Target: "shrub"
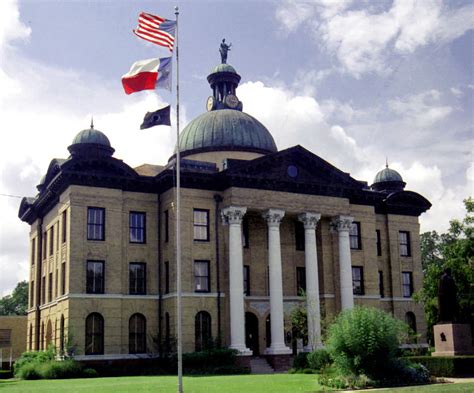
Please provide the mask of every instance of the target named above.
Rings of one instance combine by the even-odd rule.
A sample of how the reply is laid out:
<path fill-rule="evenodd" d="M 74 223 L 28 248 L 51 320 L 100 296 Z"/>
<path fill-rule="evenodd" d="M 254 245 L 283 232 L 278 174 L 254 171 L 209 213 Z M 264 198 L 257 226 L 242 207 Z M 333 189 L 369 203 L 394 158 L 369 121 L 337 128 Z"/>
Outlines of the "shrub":
<path fill-rule="evenodd" d="M 309 368 L 313 369 L 314 370 L 320 370 L 330 364 L 331 364 L 331 358 L 328 351 L 325 349 L 318 349 L 308 354 L 307 359 L 308 364 Z"/>
<path fill-rule="evenodd" d="M 40 373 L 43 379 L 59 379 L 74 378 L 78 378 L 82 377 L 82 365 L 76 361 L 72 360 L 58 361 L 52 361 L 41 364 L 39 368 Z"/>
<path fill-rule="evenodd" d="M 22 353 L 21 357 L 15 362 L 14 367 L 14 375 L 19 378 L 22 378 L 18 374 L 23 367 L 28 364 L 36 363 L 41 364 L 39 363 L 44 363 L 50 361 L 54 359 L 55 355 L 54 347 L 50 345 L 46 351 L 26 352 Z"/>
<path fill-rule="evenodd" d="M 447 377 L 460 376 L 472 374 L 474 367 L 474 356 L 439 357 L 425 356 L 418 356 L 414 357 L 406 357 L 407 360 L 414 363 L 419 363 L 425 366 L 429 371 L 431 375 L 441 377 Z"/>
<path fill-rule="evenodd" d="M 336 319 L 335 323 L 329 328 L 329 337 L 327 341 L 327 348 L 337 368 L 346 374 L 359 375 L 366 375 L 370 377 L 377 377 L 389 373 L 395 359 L 395 355 L 399 346 L 400 339 L 404 331 L 404 324 L 385 312 L 374 308 L 362 307 L 356 307 L 350 310 L 343 311 Z"/>
<path fill-rule="evenodd" d="M 306 352 L 301 352 L 295 356 L 293 363 L 293 368 L 296 369 L 303 369 L 308 367 L 308 355 L 310 355 Z"/>
<path fill-rule="evenodd" d="M 28 363 L 24 364 L 21 368 L 17 369 L 15 369 L 15 377 L 27 380 L 33 380 L 40 379 L 42 378 L 40 373 L 38 369 L 39 366 L 38 363 Z"/>

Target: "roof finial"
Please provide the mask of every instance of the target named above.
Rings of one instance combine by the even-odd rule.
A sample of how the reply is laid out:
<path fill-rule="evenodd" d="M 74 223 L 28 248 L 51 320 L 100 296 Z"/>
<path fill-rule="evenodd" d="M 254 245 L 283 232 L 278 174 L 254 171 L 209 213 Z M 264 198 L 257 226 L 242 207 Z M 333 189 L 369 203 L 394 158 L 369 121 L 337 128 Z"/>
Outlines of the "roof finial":
<path fill-rule="evenodd" d="M 93 129 L 94 129 L 93 116 L 91 116 L 91 123 L 90 128 Z"/>
<path fill-rule="evenodd" d="M 387 169 L 389 165 L 388 162 L 388 158 L 386 155 L 386 167 Z"/>

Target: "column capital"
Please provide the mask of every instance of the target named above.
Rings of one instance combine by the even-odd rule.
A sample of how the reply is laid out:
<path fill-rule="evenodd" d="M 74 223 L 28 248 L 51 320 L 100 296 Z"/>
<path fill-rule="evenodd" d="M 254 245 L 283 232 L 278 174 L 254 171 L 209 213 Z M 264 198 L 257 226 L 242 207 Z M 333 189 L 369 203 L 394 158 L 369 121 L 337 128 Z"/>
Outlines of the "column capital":
<path fill-rule="evenodd" d="M 266 220 L 269 227 L 278 227 L 280 224 L 285 214 L 285 211 L 278 209 L 270 209 L 268 210 L 262 214 L 263 218 Z"/>
<path fill-rule="evenodd" d="M 225 224 L 241 224 L 242 221 L 247 209 L 246 207 L 230 206 L 226 207 L 221 210 L 221 214 L 222 222 Z"/>
<path fill-rule="evenodd" d="M 340 216 L 334 217 L 332 221 L 331 222 L 331 227 L 337 231 L 340 232 L 349 232 L 350 229 L 354 218 L 350 216 L 344 216 Z"/>
<path fill-rule="evenodd" d="M 298 215 L 298 220 L 304 224 L 304 228 L 307 229 L 316 229 L 319 220 L 320 220 L 321 216 L 322 215 L 318 213 L 306 212 Z"/>

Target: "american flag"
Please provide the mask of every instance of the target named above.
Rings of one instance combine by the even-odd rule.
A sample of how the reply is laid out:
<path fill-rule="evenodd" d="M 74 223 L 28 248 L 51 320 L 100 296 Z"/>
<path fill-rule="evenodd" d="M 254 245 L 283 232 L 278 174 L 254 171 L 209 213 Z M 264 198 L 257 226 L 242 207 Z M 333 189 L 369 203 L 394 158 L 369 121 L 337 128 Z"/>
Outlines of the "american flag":
<path fill-rule="evenodd" d="M 132 31 L 140 38 L 161 46 L 168 47 L 170 51 L 173 51 L 174 45 L 174 38 L 176 26 L 176 22 L 157 16 L 143 12 L 139 16 L 137 29 Z"/>

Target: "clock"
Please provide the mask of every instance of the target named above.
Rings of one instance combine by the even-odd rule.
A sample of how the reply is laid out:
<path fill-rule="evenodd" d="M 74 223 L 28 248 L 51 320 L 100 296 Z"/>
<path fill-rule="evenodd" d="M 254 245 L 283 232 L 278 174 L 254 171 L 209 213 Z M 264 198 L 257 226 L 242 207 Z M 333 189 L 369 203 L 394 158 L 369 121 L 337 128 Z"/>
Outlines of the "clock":
<path fill-rule="evenodd" d="M 238 107 L 239 103 L 239 101 L 236 95 L 232 94 L 228 94 L 225 98 L 225 103 L 228 107 L 232 109 L 236 109 Z"/>
<path fill-rule="evenodd" d="M 216 102 L 213 96 L 209 96 L 207 100 L 206 106 L 208 111 L 213 111 L 211 110 L 215 109 Z"/>

